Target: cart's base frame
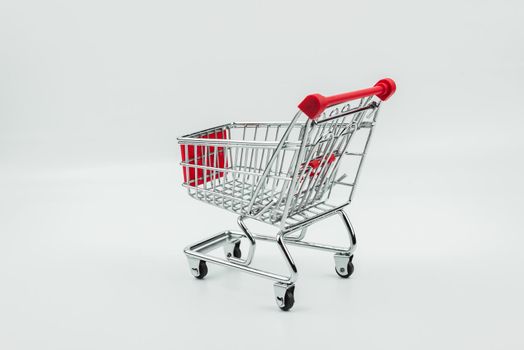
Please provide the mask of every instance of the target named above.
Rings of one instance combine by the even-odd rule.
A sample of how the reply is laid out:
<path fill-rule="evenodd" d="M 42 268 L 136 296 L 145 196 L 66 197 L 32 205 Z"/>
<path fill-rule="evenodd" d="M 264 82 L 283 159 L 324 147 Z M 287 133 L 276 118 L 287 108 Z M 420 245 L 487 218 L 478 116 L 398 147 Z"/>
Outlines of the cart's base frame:
<path fill-rule="evenodd" d="M 284 311 L 290 310 L 294 303 L 294 284 L 297 278 L 297 268 L 286 246 L 293 245 L 327 251 L 334 252 L 335 270 L 340 277 L 347 278 L 353 273 L 353 253 L 356 247 L 356 239 L 355 232 L 347 215 L 343 210 L 342 206 L 305 223 L 284 231 L 280 231 L 276 236 L 270 236 L 252 233 L 243 222 L 247 218 L 242 216 L 238 218 L 238 223 L 242 231 L 224 231 L 186 247 L 183 251 L 187 256 L 191 273 L 198 279 L 204 278 L 207 273 L 207 262 L 237 269 L 275 281 L 274 288 L 277 305 Z M 349 238 L 349 248 L 309 242 L 303 240 L 306 234 L 307 227 L 318 221 L 334 214 L 339 214 L 347 231 Z M 286 276 L 255 268 L 249 266 L 253 258 L 256 245 L 256 240 L 275 241 L 283 254 L 289 269 L 290 275 Z M 240 242 L 241 238 L 246 238 L 250 244 L 247 258 L 241 259 Z M 225 259 L 217 258 L 206 253 L 219 247 L 223 247 L 226 257 Z M 300 230 L 298 235 L 291 234 Z"/>

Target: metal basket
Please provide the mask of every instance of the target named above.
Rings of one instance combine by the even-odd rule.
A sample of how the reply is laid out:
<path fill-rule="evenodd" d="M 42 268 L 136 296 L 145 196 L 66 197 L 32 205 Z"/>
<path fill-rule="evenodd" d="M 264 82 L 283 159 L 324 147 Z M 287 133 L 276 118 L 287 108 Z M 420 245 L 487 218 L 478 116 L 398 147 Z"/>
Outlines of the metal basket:
<path fill-rule="evenodd" d="M 335 252 L 336 271 L 342 277 L 348 277 L 353 271 L 352 259 L 356 241 L 354 231 L 343 208 L 351 202 L 381 103 L 392 95 L 396 88 L 392 79 L 383 79 L 371 88 L 328 97 L 316 94 L 307 96 L 299 106 L 299 111 L 290 122 L 230 123 L 183 136 L 178 139 L 181 149 L 184 186 L 191 197 L 238 214 L 238 223 L 243 231 L 225 231 L 185 248 L 192 272 L 196 278 L 203 278 L 207 272 L 206 261 L 243 270 L 275 280 L 275 290 L 278 306 L 286 311 L 294 304 L 294 285 L 297 275 L 296 267 L 286 245 L 291 244 L 315 248 Z M 309 225 L 334 214 L 340 214 L 350 237 L 349 247 L 337 247 L 304 241 L 306 230 Z M 276 241 L 284 254 L 291 275 L 287 277 L 251 267 L 257 240 L 261 239 Z M 244 221 L 249 218 L 278 227 L 279 233 L 275 236 L 251 233 Z M 205 253 L 218 246 L 225 246 L 226 259 L 217 258 Z M 246 258 L 241 259 L 240 242 L 244 237 L 250 243 Z"/>

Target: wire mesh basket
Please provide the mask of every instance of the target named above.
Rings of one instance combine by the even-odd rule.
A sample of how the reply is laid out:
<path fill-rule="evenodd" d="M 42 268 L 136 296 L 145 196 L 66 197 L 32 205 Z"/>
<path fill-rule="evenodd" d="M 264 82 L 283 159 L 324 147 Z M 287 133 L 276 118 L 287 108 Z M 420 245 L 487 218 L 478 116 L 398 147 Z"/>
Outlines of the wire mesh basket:
<path fill-rule="evenodd" d="M 193 133 L 179 138 L 182 159 L 183 185 L 191 197 L 238 214 L 241 228 L 253 247 L 256 235 L 250 233 L 242 222 L 246 219 L 253 219 L 279 227 L 283 236 L 295 242 L 303 242 L 295 237 L 286 235 L 334 213 L 341 213 L 343 208 L 351 201 L 381 104 L 393 94 L 396 88 L 392 79 L 383 79 L 370 88 L 328 97 L 316 94 L 307 96 L 299 106 L 299 111 L 290 122 L 230 123 Z M 255 249 L 251 247 L 247 259 L 243 260 L 232 257 L 226 262 L 244 266 L 249 265 Z M 185 249 L 187 254 L 195 249 Z M 234 240 L 229 233 L 229 241 Z"/>

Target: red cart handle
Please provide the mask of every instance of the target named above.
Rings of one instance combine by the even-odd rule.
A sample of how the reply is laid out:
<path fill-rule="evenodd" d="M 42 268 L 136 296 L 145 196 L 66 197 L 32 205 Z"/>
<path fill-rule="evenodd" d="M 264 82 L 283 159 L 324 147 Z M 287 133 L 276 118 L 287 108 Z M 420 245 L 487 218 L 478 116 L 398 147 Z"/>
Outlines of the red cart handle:
<path fill-rule="evenodd" d="M 312 94 L 307 96 L 297 107 L 311 119 L 315 119 L 328 107 L 341 103 L 346 102 L 365 97 L 375 95 L 383 101 L 387 100 L 391 96 L 393 95 L 396 90 L 396 84 L 391 78 L 385 78 L 376 83 L 373 87 L 369 88 L 341 94 L 326 97 L 319 94 Z"/>

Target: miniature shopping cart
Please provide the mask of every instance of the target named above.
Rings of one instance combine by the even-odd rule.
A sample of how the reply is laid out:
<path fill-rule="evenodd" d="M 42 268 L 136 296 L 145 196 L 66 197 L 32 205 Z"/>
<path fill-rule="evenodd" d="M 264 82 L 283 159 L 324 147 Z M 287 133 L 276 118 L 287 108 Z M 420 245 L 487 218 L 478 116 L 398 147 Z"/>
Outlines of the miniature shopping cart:
<path fill-rule="evenodd" d="M 208 271 L 207 262 L 234 268 L 275 281 L 274 288 L 277 305 L 283 310 L 289 310 L 294 304 L 294 284 L 297 278 L 297 267 L 288 249 L 288 244 L 334 252 L 335 271 L 342 278 L 348 278 L 354 271 L 353 258 L 356 242 L 354 230 L 344 209 L 351 201 L 376 120 L 381 101 L 387 100 L 395 91 L 396 87 L 392 79 L 383 79 L 370 88 L 328 97 L 317 94 L 307 96 L 299 105 L 299 110 L 290 122 L 230 123 L 187 135 L 178 139 L 181 149 L 184 186 L 191 197 L 238 214 L 239 231 L 227 230 L 188 246 L 184 251 L 187 256 L 192 274 L 199 279 L 204 278 Z M 305 241 L 308 226 L 338 213 L 350 238 L 348 248 Z M 255 253 L 256 243 L 261 240 L 276 242 L 289 268 L 289 277 L 250 266 Z M 248 218 L 278 227 L 276 236 L 254 233 L 245 225 Z M 208 254 L 212 250 L 222 246 L 225 254 L 224 258 Z M 241 242 L 247 242 L 247 252 L 241 251 Z"/>

